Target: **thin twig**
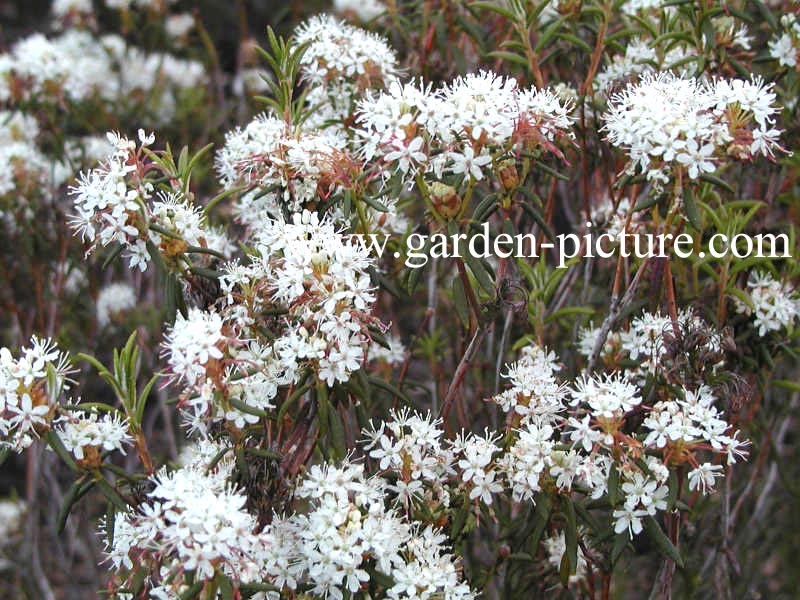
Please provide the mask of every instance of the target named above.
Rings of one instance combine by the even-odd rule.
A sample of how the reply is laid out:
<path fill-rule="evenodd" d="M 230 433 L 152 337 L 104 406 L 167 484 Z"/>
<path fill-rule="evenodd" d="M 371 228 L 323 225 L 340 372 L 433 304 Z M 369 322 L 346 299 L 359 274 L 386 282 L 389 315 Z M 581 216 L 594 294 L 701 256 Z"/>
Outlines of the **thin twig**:
<path fill-rule="evenodd" d="M 620 314 L 633 300 L 640 279 L 645 270 L 649 260 L 647 260 L 640 265 L 630 285 L 620 301 L 618 293 L 612 296 L 610 308 L 609 312 L 602 324 L 594 347 L 591 355 L 588 367 L 588 372 L 592 372 L 608 335 Z"/>
<path fill-rule="evenodd" d="M 475 352 L 480 345 L 486 333 L 487 329 L 485 326 L 479 325 L 458 365 L 452 380 L 447 390 L 439 416 L 445 421 L 451 409 L 453 402 L 463 380 L 470 365 L 470 362 Z"/>

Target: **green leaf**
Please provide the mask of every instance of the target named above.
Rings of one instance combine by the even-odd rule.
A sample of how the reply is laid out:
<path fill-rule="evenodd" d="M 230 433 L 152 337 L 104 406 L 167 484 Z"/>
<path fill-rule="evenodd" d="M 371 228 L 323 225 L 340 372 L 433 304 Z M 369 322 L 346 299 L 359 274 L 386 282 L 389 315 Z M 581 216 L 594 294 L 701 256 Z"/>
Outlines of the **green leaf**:
<path fill-rule="evenodd" d="M 710 174 L 705 173 L 700 175 L 700 180 L 711 184 L 715 186 L 720 187 L 733 194 L 735 193 L 735 190 L 726 182 L 720 178 Z"/>
<path fill-rule="evenodd" d="M 141 426 L 144 410 L 151 390 L 160 375 L 156 373 L 146 384 L 138 398 L 137 402 L 135 415 L 136 421 L 135 426 L 140 427 Z"/>
<path fill-rule="evenodd" d="M 651 193 L 646 196 L 637 202 L 633 209 L 635 213 L 636 212 L 648 209 L 656 204 L 660 197 L 656 194 Z"/>
<path fill-rule="evenodd" d="M 565 583 L 564 579 L 563 568 L 562 569 L 562 582 L 566 587 L 570 575 L 575 575 L 577 567 L 577 553 L 578 549 L 577 536 L 577 521 L 575 509 L 573 502 L 570 498 L 564 497 L 566 523 L 565 530 L 565 556 L 568 562 L 568 571 Z"/>
<path fill-rule="evenodd" d="M 77 465 L 72 456 L 65 447 L 62 441 L 55 432 L 55 431 L 51 429 L 46 433 L 44 437 L 50 447 L 70 469 L 76 472 L 83 472 Z"/>
<path fill-rule="evenodd" d="M 120 243 L 107 257 L 104 261 L 102 265 L 102 269 L 105 269 L 121 254 L 125 247 Z"/>
<path fill-rule="evenodd" d="M 556 21 L 549 25 L 542 34 L 534 48 L 534 53 L 537 53 L 549 44 L 552 39 L 569 16 L 562 16 Z"/>
<path fill-rule="evenodd" d="M 800 383 L 787 380 L 776 380 L 772 382 L 777 386 L 795 392 L 800 392 Z"/>
<path fill-rule="evenodd" d="M 268 419 L 272 416 L 268 412 L 263 410 L 256 407 L 251 406 L 240 400 L 233 398 L 228 398 L 229 403 L 238 410 L 243 413 L 252 415 L 261 418 L 266 418 Z"/>
<path fill-rule="evenodd" d="M 498 3 L 483 1 L 470 3 L 469 7 L 474 9 L 492 11 L 512 21 L 516 21 L 516 16 L 509 10 L 500 4 Z"/>
<path fill-rule="evenodd" d="M 186 169 L 180 173 L 185 177 L 188 177 L 204 154 L 206 154 L 214 145 L 213 143 L 209 143 L 198 151 L 189 161 L 185 168 Z"/>
<path fill-rule="evenodd" d="M 652 516 L 648 515 L 643 519 L 644 530 L 647 535 L 656 545 L 659 551 L 666 557 L 674 561 L 680 568 L 684 568 L 684 562 L 678 551 L 662 530 L 660 526 Z"/>
<path fill-rule="evenodd" d="M 472 221 L 479 223 L 484 222 L 492 210 L 492 209 L 496 207 L 497 198 L 496 194 L 489 194 L 481 200 L 475 208 L 472 215 Z"/>
<path fill-rule="evenodd" d="M 690 185 L 685 186 L 684 191 L 684 204 L 686 211 L 686 215 L 688 220 L 694 229 L 698 231 L 702 231 L 702 220 L 698 208 L 694 192 L 690 183 Z"/>
<path fill-rule="evenodd" d="M 579 47 L 590 55 L 593 51 L 592 47 L 583 40 L 572 34 L 566 32 L 558 33 L 558 37 L 568 42 L 574 46 Z"/>
<path fill-rule="evenodd" d="M 540 494 L 536 499 L 534 518 L 536 522 L 535 526 L 530 536 L 527 541 L 527 545 L 530 553 L 535 556 L 538 550 L 539 543 L 547 525 L 549 520 L 551 508 L 550 498 L 544 494 Z"/>
<path fill-rule="evenodd" d="M 277 419 L 278 423 L 282 422 L 289 408 L 305 393 L 315 385 L 310 381 L 295 388 L 291 395 L 287 398 L 281 406 L 278 412 Z"/>
<path fill-rule="evenodd" d="M 463 259 L 480 286 L 484 291 L 492 297 L 495 297 L 495 287 L 494 282 L 485 265 L 482 259 L 475 258 L 469 253 L 466 252 Z"/>
<path fill-rule="evenodd" d="M 222 600 L 234 600 L 235 598 L 233 586 L 230 579 L 226 576 L 220 574 L 217 577 L 218 589 Z"/>
<path fill-rule="evenodd" d="M 468 329 L 470 320 L 468 303 L 461 279 L 460 277 L 454 277 L 452 286 L 454 305 L 456 312 L 464 327 Z"/>
<path fill-rule="evenodd" d="M 672 511 L 675 506 L 679 489 L 679 483 L 677 470 L 671 468 L 669 472 L 668 487 L 667 511 Z"/>
<path fill-rule="evenodd" d="M 571 571 L 571 567 L 568 555 L 566 551 L 562 555 L 561 562 L 560 560 L 559 574 L 561 582 L 564 587 L 568 587 L 570 577 L 573 573 Z"/>
<path fill-rule="evenodd" d="M 225 190 L 215 196 L 203 207 L 202 211 L 203 217 L 207 216 L 214 207 L 221 201 L 229 197 L 239 193 L 248 189 L 245 187 L 238 187 Z"/>
<path fill-rule="evenodd" d="M 371 386 L 377 387 L 385 391 L 393 397 L 398 397 L 405 403 L 408 405 L 412 405 L 411 401 L 406 394 L 388 382 L 378 377 L 368 376 L 368 380 Z"/>
<path fill-rule="evenodd" d="M 128 507 L 117 491 L 110 485 L 106 479 L 102 477 L 98 477 L 94 481 L 100 491 L 106 498 L 110 502 L 119 510 L 123 512 L 127 511 Z"/>
<path fill-rule="evenodd" d="M 540 211 L 535 207 L 527 203 L 523 202 L 522 207 L 525 212 L 535 220 L 544 233 L 548 240 L 555 242 L 556 236 Z"/>
<path fill-rule="evenodd" d="M 335 458 L 340 460 L 344 458 L 347 452 L 345 435 L 343 422 L 338 410 L 331 404 L 328 414 L 329 420 L 329 428 L 331 444 Z"/>
<path fill-rule="evenodd" d="M 614 566 L 618 561 L 620 557 L 628 545 L 629 541 L 629 537 L 626 531 L 615 535 L 611 556 L 611 562 Z"/>
<path fill-rule="evenodd" d="M 547 324 L 552 322 L 560 318 L 575 315 L 593 315 L 595 311 L 591 307 L 574 306 L 572 307 L 565 307 L 549 315 L 544 319 L 544 323 Z"/>
<path fill-rule="evenodd" d="M 489 58 L 495 58 L 507 62 L 516 64 L 526 68 L 529 66 L 529 62 L 526 57 L 506 51 L 493 51 L 485 55 Z"/>
<path fill-rule="evenodd" d="M 67 519 L 73 507 L 91 488 L 94 483 L 91 479 L 87 481 L 87 475 L 84 475 L 73 483 L 65 495 L 63 502 L 56 519 L 56 533 L 61 534 L 65 527 Z"/>
<path fill-rule="evenodd" d="M 609 474 L 607 486 L 608 492 L 608 500 L 611 507 L 616 506 L 618 500 L 619 484 L 619 471 L 613 463 L 609 470 Z"/>

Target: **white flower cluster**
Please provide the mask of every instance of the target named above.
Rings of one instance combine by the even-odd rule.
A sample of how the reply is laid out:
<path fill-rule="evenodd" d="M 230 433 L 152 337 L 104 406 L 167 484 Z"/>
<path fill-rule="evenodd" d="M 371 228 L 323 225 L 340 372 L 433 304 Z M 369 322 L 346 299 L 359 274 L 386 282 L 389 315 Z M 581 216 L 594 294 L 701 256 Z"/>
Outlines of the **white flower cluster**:
<path fill-rule="evenodd" d="M 97 247 L 117 243 L 123 246 L 131 268 L 146 270 L 151 257 L 147 248 L 148 241 L 159 249 L 166 258 L 176 257 L 190 248 L 209 248 L 220 253 L 231 251 L 230 243 L 222 233 L 208 227 L 200 211 L 179 192 L 154 194 L 154 186 L 146 177 L 144 148 L 153 143 L 154 137 L 139 130 L 140 148 L 132 141 L 115 133 L 106 134 L 114 149 L 97 168 L 81 172 L 76 185 L 69 189 L 77 212 L 69 224 L 91 245 L 87 253 L 95 251 Z"/>
<path fill-rule="evenodd" d="M 286 516 L 273 515 L 270 523 L 262 529 L 244 507 L 247 497 L 225 484 L 233 463 L 225 457 L 219 460 L 220 446 L 204 440 L 187 449 L 184 467 L 171 473 L 163 471 L 153 478 L 156 487 L 136 511 L 117 514 L 108 558 L 117 570 L 126 569 L 130 578 L 139 569 L 145 569 L 149 596 L 161 600 L 175 600 L 188 589 L 187 573 L 192 573 L 195 581 L 208 581 L 221 574 L 230 578 L 236 587 L 242 583 L 269 583 L 283 593 L 309 593 L 339 600 L 368 586 L 373 572 L 385 575 L 378 583 L 385 586 L 385 597 L 398 600 L 439 598 L 454 600 L 472 599 L 474 595 L 461 580 L 460 565 L 445 545 L 446 536 L 412 521 L 385 504 L 392 486 L 380 476 L 367 477 L 363 465 L 345 461 L 342 465 L 313 466 L 297 486 L 295 494 L 303 508 Z M 278 598 L 277 592 L 266 597 Z M 209 469 L 212 460 L 218 461 Z"/>
<path fill-rule="evenodd" d="M 616 55 L 604 69 L 598 73 L 595 79 L 596 88 L 600 91 L 605 90 L 615 84 L 632 76 L 651 71 L 652 65 L 657 62 L 657 56 L 655 51 L 644 39 L 636 38 L 626 46 L 624 55 Z"/>
<path fill-rule="evenodd" d="M 165 336 L 165 351 L 172 374 L 184 384 L 183 399 L 179 406 L 182 410 L 185 423 L 190 430 L 204 435 L 208 435 L 208 422 L 227 421 L 239 428 L 258 422 L 260 412 L 275 408 L 271 401 L 277 395 L 279 387 L 293 382 L 294 372 L 286 370 L 272 348 L 252 342 L 245 348 L 238 348 L 243 342 L 224 334 L 223 328 L 230 330 L 219 314 L 206 312 L 193 308 L 186 319 L 179 315 L 175 323 Z M 245 410 L 232 406 L 230 400 L 238 401 L 245 405 Z"/>
<path fill-rule="evenodd" d="M 566 546 L 565 535 L 563 531 L 558 531 L 552 536 L 543 540 L 542 543 L 547 554 L 547 559 L 550 564 L 556 571 L 560 571 L 561 562 L 566 551 Z M 576 571 L 574 575 L 570 576 L 569 582 L 572 583 L 583 580 L 587 574 L 587 562 L 581 547 L 578 546 Z"/>
<path fill-rule="evenodd" d="M 714 478 L 722 475 L 722 465 L 699 461 L 701 453 L 727 457 L 728 465 L 744 454 L 746 445 L 714 405 L 716 398 L 710 388 L 682 389 L 679 397 L 657 400 L 653 406 L 644 406 L 638 386 L 622 373 L 580 378 L 565 391 L 553 380 L 555 357 L 538 347 L 526 348 L 519 362 L 510 367 L 506 376 L 513 383 L 510 389 L 493 398 L 519 426 L 508 450 L 498 458 L 493 458 L 501 449 L 492 444 L 471 463 L 489 473 L 493 462 L 503 472 L 515 501 L 532 498 L 540 491 L 545 478 L 551 479 L 559 491 L 570 492 L 576 479 L 592 498 L 598 498 L 608 491 L 609 474 L 613 468 L 618 472 L 624 498 L 623 505 L 614 511 L 615 531 L 637 533 L 642 530 L 642 518 L 666 509 L 668 465 L 689 464 L 689 488 L 706 492 L 713 488 Z M 623 425 L 633 411 L 647 413 L 638 433 L 623 433 Z M 642 446 L 662 455 L 648 455 L 645 470 L 640 461 Z M 572 444 L 568 451 L 558 447 L 565 442 Z"/>
<path fill-rule="evenodd" d="M 195 431 L 206 432 L 205 422 L 225 419 L 240 428 L 258 421 L 262 412 L 274 408 L 272 402 L 281 387 L 297 381 L 310 372 L 328 385 L 349 380 L 351 373 L 360 368 L 372 344 L 367 327 L 381 325 L 370 312 L 375 299 L 368 270 L 375 263 L 368 251 L 340 232 L 329 219 L 320 220 L 316 213 L 295 213 L 290 223 L 281 219 L 265 221 L 253 237 L 254 253 L 246 266 L 234 261 L 225 265 L 220 281 L 223 296 L 219 312 L 190 309 L 186 318 L 179 315 L 165 337 L 164 352 L 173 377 L 184 385 L 182 408 L 188 424 Z M 275 335 L 266 342 L 258 331 L 267 325 Z"/>
<path fill-rule="evenodd" d="M 409 521 L 385 506 L 388 484 L 382 477 L 367 477 L 361 464 L 346 462 L 340 466 L 327 465 L 313 466 L 296 491 L 297 496 L 308 501 L 309 507 L 306 513 L 296 513 L 287 518 L 276 518 L 263 532 L 268 556 L 264 567 L 278 587 L 294 590 L 306 589 L 315 596 L 340 600 L 347 594 L 354 594 L 370 581 L 370 571 L 376 571 L 390 577 L 392 583 L 386 583 L 385 597 L 394 600 L 421 600 L 440 597 L 444 600 L 470 599 L 475 596 L 461 580 L 459 565 L 445 545 L 446 536 L 433 529 Z"/>
<path fill-rule="evenodd" d="M 660 54 L 656 50 L 651 44 L 642 38 L 635 38 L 626 46 L 624 55 L 615 55 L 602 71 L 598 73 L 594 81 L 596 92 L 607 92 L 615 87 L 638 77 L 645 73 L 652 73 L 656 71 L 672 71 L 681 76 L 686 75 L 687 69 L 684 65 L 686 59 L 697 54 L 697 49 L 691 46 L 679 44 Z"/>
<path fill-rule="evenodd" d="M 389 365 L 398 365 L 403 363 L 406 357 L 406 349 L 399 337 L 395 335 L 386 335 L 387 348 L 377 343 L 371 344 L 368 349 L 367 356 L 367 360 L 371 361 L 375 360 L 384 362 Z"/>
<path fill-rule="evenodd" d="M 679 391 L 683 398 L 666 401 L 660 401 L 654 404 L 642 425 L 648 431 L 643 443 L 646 448 L 662 449 L 669 443 L 688 445 L 703 443 L 707 443 L 716 451 L 724 450 L 728 455 L 728 462 L 732 463 L 742 454 L 745 443 L 736 440 L 736 434 L 729 436 L 725 432 L 729 430 L 729 425 L 714 405 L 717 399 L 711 390 L 706 385 L 702 385 L 695 391 L 684 388 Z"/>
<path fill-rule="evenodd" d="M 27 506 L 22 500 L 2 499 L 0 502 L 0 547 L 4 546 L 21 531 L 24 517 L 27 511 Z"/>
<path fill-rule="evenodd" d="M 178 0 L 104 0 L 104 4 L 109 8 L 123 11 L 127 11 L 135 8 L 160 12 L 164 11 L 169 4 L 175 4 Z"/>
<path fill-rule="evenodd" d="M 223 358 L 223 350 L 228 340 L 223 331 L 223 319 L 219 314 L 192 307 L 185 318 L 178 313 L 174 323 L 164 336 L 164 350 L 172 375 L 190 386 L 204 381 L 208 371 L 219 371 L 218 366 L 210 364 Z"/>
<path fill-rule="evenodd" d="M 100 419 L 97 412 L 71 414 L 58 420 L 55 431 L 67 450 L 72 452 L 76 459 L 91 461 L 99 458 L 99 452 L 117 450 L 125 454 L 124 445 L 132 442 L 128 429 L 128 421 L 118 415 L 106 413 Z"/>
<path fill-rule="evenodd" d="M 49 428 L 55 413 L 59 397 L 69 384 L 67 377 L 69 372 L 67 356 L 61 352 L 52 341 L 32 337 L 29 346 L 21 350 L 19 358 L 15 359 L 8 348 L 0 348 L 0 447 L 7 447 L 18 452 L 30 446 L 34 439 Z"/>
<path fill-rule="evenodd" d="M 226 143 L 216 156 L 216 166 L 223 189 L 243 187 L 249 190 L 241 199 L 236 208 L 237 216 L 246 224 L 253 226 L 263 219 L 265 212 L 274 216 L 280 214 L 283 206 L 291 212 L 302 210 L 307 204 L 336 193 L 347 176 L 346 166 L 353 163 L 345 151 L 346 141 L 338 135 L 301 128 L 291 129 L 284 120 L 271 115 L 260 114 L 243 129 L 239 128 L 226 134 Z"/>
<path fill-rule="evenodd" d="M 136 294 L 131 284 L 119 282 L 110 284 L 104 287 L 98 295 L 96 303 L 96 309 L 97 321 L 100 328 L 104 327 L 111 323 L 113 319 L 135 307 L 137 302 Z"/>
<path fill-rule="evenodd" d="M 675 324 L 669 316 L 659 312 L 653 313 L 645 311 L 632 319 L 627 330 L 610 332 L 601 351 L 601 356 L 612 362 L 624 358 L 637 362 L 636 367 L 626 369 L 631 378 L 644 378 L 649 373 L 655 373 L 662 368 L 662 361 L 666 353 L 665 336 L 674 337 L 682 332 L 708 327 L 705 321 L 695 312 L 685 308 L 678 313 Z M 591 357 L 599 332 L 599 328 L 589 328 L 581 330 L 578 349 L 585 358 Z M 712 332 L 705 337 L 703 349 L 715 355 L 722 352 L 722 340 L 719 332 Z M 711 365 L 715 368 L 719 365 Z"/>
<path fill-rule="evenodd" d="M 752 304 L 752 308 L 737 297 L 733 299 L 738 312 L 754 316 L 754 324 L 760 336 L 765 336 L 772 331 L 778 331 L 792 327 L 796 319 L 800 314 L 800 302 L 791 286 L 788 282 L 776 280 L 769 272 L 752 271 L 748 277 L 747 290 Z"/>
<path fill-rule="evenodd" d="M 148 53 L 127 44 L 123 38 L 113 33 L 98 38 L 85 31 L 70 29 L 51 39 L 37 33 L 16 42 L 9 53 L 0 55 L 0 104 L 58 98 L 63 98 L 74 103 L 95 103 L 99 101 L 116 109 L 122 104 L 136 103 L 147 107 L 142 118 L 150 124 L 167 124 L 175 115 L 179 96 L 186 91 L 202 89 L 208 78 L 201 63 L 176 57 L 165 53 Z"/>
<path fill-rule="evenodd" d="M 70 17 L 86 16 L 93 15 L 93 11 L 92 0 L 53 0 L 51 7 L 51 15 L 59 22 L 67 21 Z"/>
<path fill-rule="evenodd" d="M 385 167 L 383 176 L 390 176 L 392 171 L 399 172 L 405 179 L 413 179 L 417 174 L 431 172 L 440 180 L 445 172 L 481 180 L 490 166 L 521 151 L 543 150 L 561 154 L 554 142 L 570 133 L 569 105 L 563 104 L 551 90 L 520 89 L 516 80 L 482 71 L 457 78 L 449 85 L 436 92 L 413 83 L 393 82 L 385 93 L 369 95 L 359 103 L 358 118 L 364 129 L 363 155 L 366 160 L 381 159 Z"/>
<path fill-rule="evenodd" d="M 556 373 L 560 370 L 555 354 L 536 346 L 531 345 L 523 348 L 522 355 L 518 361 L 508 367 L 504 377 L 511 382 L 511 387 L 492 399 L 507 413 L 512 412 L 521 416 L 523 421 L 534 419 L 549 418 L 563 410 L 563 402 L 566 395 L 566 389 L 556 381 Z"/>
<path fill-rule="evenodd" d="M 137 569 L 146 569 L 150 597 L 160 600 L 176 600 L 190 587 L 185 574 L 192 571 L 196 580 L 211 580 L 218 574 L 227 576 L 237 583 L 259 581 L 263 578 L 264 544 L 258 533 L 256 519 L 245 510 L 246 496 L 228 486 L 222 478 L 205 472 L 205 465 L 192 465 L 172 472 L 162 471 L 152 479 L 156 486 L 148 495 L 149 500 L 129 513 L 117 513 L 113 525 L 113 542 L 107 550 L 109 560 L 119 572 L 123 567 L 132 573 Z"/>
<path fill-rule="evenodd" d="M 443 441 L 442 419 L 432 419 L 430 414 L 423 416 L 405 410 L 390 410 L 389 421 L 373 424 L 362 432 L 366 437 L 364 447 L 370 457 L 378 461 L 380 472 L 397 474 L 397 480 L 389 489 L 396 494 L 396 501 L 405 507 L 412 501 L 423 501 L 430 506 L 436 505 L 449 506 L 450 496 L 446 483 L 454 474 L 455 452 Z"/>
<path fill-rule="evenodd" d="M 320 220 L 315 213 L 295 213 L 289 223 L 281 219 L 267 221 L 255 235 L 257 254 L 249 266 L 229 265 L 227 274 L 221 278 L 222 291 L 228 294 L 229 309 L 234 313 L 239 325 L 246 327 L 258 321 L 260 311 L 268 307 L 285 309 L 282 319 L 286 329 L 272 344 L 285 370 L 294 374 L 301 372 L 301 363 L 312 364 L 319 378 L 330 385 L 337 381 L 344 382 L 362 364 L 369 340 L 365 328 L 375 320 L 370 313 L 375 297 L 367 270 L 375 263 L 367 250 L 349 240 L 327 219 Z M 234 304 L 234 295 L 250 291 L 248 295 Z"/>
<path fill-rule="evenodd" d="M 352 187 L 363 172 L 361 164 L 353 159 L 346 139 L 334 129 L 309 129 L 309 123 L 291 130 L 283 120 L 267 114 L 260 114 L 246 126 L 227 133 L 225 146 L 217 153 L 215 161 L 219 180 L 225 190 L 244 189 L 233 206 L 234 216 L 252 232 L 257 230 L 265 220 L 281 215 L 285 209 L 294 213 L 329 200 L 341 198 L 343 191 Z M 379 211 L 371 206 L 365 206 L 364 217 L 371 232 L 404 233 L 409 223 L 398 209 L 396 199 L 380 198 L 386 211 Z M 335 221 L 344 222 L 341 206 L 336 203 L 329 212 Z"/>
<path fill-rule="evenodd" d="M 307 105 L 315 108 L 309 119 L 311 127 L 323 127 L 331 122 L 341 121 L 352 115 L 356 102 L 367 89 L 382 89 L 397 78 L 398 73 L 397 58 L 395 52 L 383 37 L 345 23 L 329 15 L 316 15 L 294 31 L 294 43 L 298 45 L 307 44 L 302 60 L 302 78 L 308 85 Z"/>
<path fill-rule="evenodd" d="M 369 21 L 383 14 L 386 10 L 385 4 L 379 0 L 333 0 L 333 7 L 336 12 L 347 15 L 352 13 L 359 19 L 363 21 Z"/>
<path fill-rule="evenodd" d="M 36 119 L 24 113 L 0 110 L 0 215 L 10 208 L 23 207 L 28 210 L 35 205 L 34 199 L 45 196 L 41 190 L 53 190 L 66 181 L 70 174 L 68 166 L 59 161 L 55 161 L 45 156 L 36 145 L 35 140 L 40 130 Z"/>
<path fill-rule="evenodd" d="M 769 41 L 768 46 L 769 51 L 772 58 L 778 61 L 779 65 L 794 69 L 798 63 L 798 56 L 800 53 L 800 25 L 795 14 L 791 13 L 787 13 L 781 16 L 781 24 L 784 30 L 781 34 L 774 37 Z"/>
<path fill-rule="evenodd" d="M 114 148 L 113 153 L 106 158 L 99 167 L 80 174 L 77 185 L 70 189 L 77 214 L 71 219 L 71 226 L 81 235 L 82 239 L 92 244 L 87 253 L 93 252 L 97 245 L 106 246 L 114 241 L 126 247 L 130 266 L 145 270 L 150 259 L 146 246 L 147 237 L 141 240 L 143 224 L 139 224 L 141 211 L 140 198 L 149 199 L 154 191 L 151 184 L 141 181 L 129 187 L 128 178 L 137 171 L 136 144 L 128 139 L 109 132 L 108 137 Z M 149 140 L 142 133 L 141 138 L 142 148 Z"/>
<path fill-rule="evenodd" d="M 640 168 L 652 182 L 665 183 L 680 170 L 692 179 L 717 170 L 719 162 L 731 156 L 741 160 L 749 160 L 761 155 L 771 158 L 780 147 L 777 142 L 780 131 L 772 127 L 776 113 L 775 98 L 769 87 L 757 81 L 729 80 L 721 79 L 709 82 L 679 77 L 671 73 L 644 74 L 638 83 L 629 85 L 626 90 L 613 96 L 609 109 L 604 116 L 608 140 L 615 146 L 624 150 L 630 158 L 629 172 Z"/>

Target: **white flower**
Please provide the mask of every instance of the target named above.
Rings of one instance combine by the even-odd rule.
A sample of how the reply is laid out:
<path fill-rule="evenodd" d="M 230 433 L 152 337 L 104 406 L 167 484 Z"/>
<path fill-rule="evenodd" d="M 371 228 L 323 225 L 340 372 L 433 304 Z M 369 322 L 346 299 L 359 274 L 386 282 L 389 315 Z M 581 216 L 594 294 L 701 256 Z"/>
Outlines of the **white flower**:
<path fill-rule="evenodd" d="M 4 499 L 0 501 L 0 540 L 6 541 L 18 534 L 21 530 L 24 516 L 27 510 L 26 504 L 20 500 Z"/>
<path fill-rule="evenodd" d="M 422 151 L 424 140 L 420 137 L 416 137 L 407 144 L 401 139 L 394 140 L 393 144 L 394 150 L 386 154 L 385 159 L 388 162 L 397 162 L 397 168 L 405 174 L 407 174 L 412 166 L 416 166 L 423 163 L 427 160 L 427 155 Z"/>
<path fill-rule="evenodd" d="M 755 325 L 760 336 L 764 336 L 773 331 L 778 331 L 792 326 L 795 320 L 800 314 L 800 303 L 794 291 L 788 282 L 776 280 L 769 272 L 753 271 L 748 278 L 747 287 L 753 307 L 752 309 L 738 298 L 734 298 L 734 302 L 739 312 L 749 315 L 753 315 Z"/>
<path fill-rule="evenodd" d="M 552 536 L 543 540 L 542 543 L 547 554 L 547 559 L 553 569 L 560 570 L 561 562 L 566 551 L 566 547 L 565 534 L 563 530 L 559 530 Z M 577 563 L 574 575 L 570 576 L 569 582 L 574 583 L 582 580 L 586 577 L 587 571 L 587 563 L 582 549 L 579 545 L 577 553 Z"/>
<path fill-rule="evenodd" d="M 688 475 L 689 483 L 689 488 L 691 491 L 698 490 L 705 494 L 711 489 L 713 489 L 716 477 L 723 477 L 721 472 L 723 468 L 721 465 L 713 465 L 709 463 L 703 463 L 696 468 L 690 471 Z"/>
<path fill-rule="evenodd" d="M 128 283 L 113 283 L 103 288 L 99 293 L 96 304 L 96 310 L 98 325 L 103 327 L 109 324 L 114 316 L 118 315 L 135 307 L 137 301 L 134 289 Z"/>
<path fill-rule="evenodd" d="M 84 448 L 91 447 L 107 451 L 118 450 L 124 454 L 124 445 L 133 442 L 129 434 L 127 420 L 119 416 L 106 413 L 99 420 L 97 412 L 81 413 L 63 419 L 55 431 L 67 450 L 71 451 L 78 460 L 84 460 Z"/>
<path fill-rule="evenodd" d="M 627 376 L 616 374 L 604 374 L 599 377 L 585 377 L 577 381 L 576 386 L 571 391 L 573 405 L 584 403 L 588 405 L 594 417 L 613 418 L 619 418 L 641 403 L 641 399 L 638 394 L 638 389 L 628 381 Z"/>
<path fill-rule="evenodd" d="M 641 532 L 643 528 L 641 519 L 649 514 L 644 510 L 630 508 L 628 505 L 624 505 L 622 509 L 614 510 L 613 517 L 615 520 L 614 530 L 617 534 L 625 532 L 627 530 L 631 538 Z"/>
<path fill-rule="evenodd" d="M 28 447 L 38 434 L 38 428 L 47 426 L 55 414 L 55 408 L 63 391 L 67 389 L 71 382 L 68 378 L 70 372 L 67 356 L 61 353 L 52 341 L 32 337 L 29 346 L 21 350 L 18 359 L 14 357 L 8 348 L 0 348 L 0 448 L 6 447 L 18 452 Z"/>
<path fill-rule="evenodd" d="M 692 180 L 716 169 L 715 159 L 730 156 L 746 160 L 759 154 L 771 157 L 777 146 L 777 131 L 773 134 L 770 126 L 777 111 L 774 94 L 758 80 L 751 81 L 722 79 L 703 82 L 699 80 L 680 77 L 670 72 L 644 74 L 638 83 L 628 85 L 625 91 L 614 95 L 604 118 L 609 141 L 626 152 L 630 158 L 629 171 L 639 168 L 650 177 L 662 178 L 666 171 L 683 168 Z M 761 140 L 745 147 L 732 142 L 748 138 Z M 738 110 L 728 110 L 737 105 Z"/>
<path fill-rule="evenodd" d="M 174 324 L 165 335 L 164 347 L 172 373 L 179 379 L 184 379 L 190 384 L 196 382 L 205 372 L 205 366 L 212 359 L 220 359 L 224 356 L 220 347 L 226 339 L 222 331 L 223 322 L 221 316 L 216 313 L 202 311 L 196 308 L 191 308 L 186 318 L 178 314 Z"/>
<path fill-rule="evenodd" d="M 371 20 L 385 12 L 386 6 L 378 0 L 334 0 L 333 5 L 333 9 L 340 13 L 344 13 L 353 12 L 361 21 L 367 21 Z"/>
<path fill-rule="evenodd" d="M 128 569 L 133 568 L 133 560 L 140 564 L 151 564 L 147 560 L 154 560 L 162 568 L 153 570 L 151 586 L 155 587 L 180 589 L 184 570 L 192 570 L 199 579 L 213 579 L 218 568 L 222 568 L 236 581 L 250 582 L 262 578 L 262 542 L 256 532 L 256 521 L 244 508 L 247 498 L 242 494 L 227 487 L 224 480 L 213 474 L 206 474 L 205 468 L 183 468 L 168 474 L 164 469 L 151 479 L 156 486 L 148 495 L 149 500 L 141 505 L 137 511 L 116 514 L 113 542 L 107 551 L 112 564 L 118 569 L 123 566 Z"/>
<path fill-rule="evenodd" d="M 168 35 L 174 39 L 184 38 L 195 26 L 195 20 L 192 14 L 188 13 L 177 14 L 169 15 L 165 22 L 165 29 Z"/>
<path fill-rule="evenodd" d="M 482 167 L 492 162 L 491 156 L 485 154 L 475 157 L 473 148 L 470 146 L 465 146 L 463 153 L 453 152 L 449 154 L 452 164 L 450 168 L 453 173 L 469 175 L 479 182 L 483 177 Z"/>
<path fill-rule="evenodd" d="M 472 482 L 474 486 L 469 495 L 470 499 L 479 499 L 488 505 L 492 504 L 492 494 L 501 492 L 504 488 L 500 483 L 495 481 L 495 471 L 490 471 L 484 474 L 479 474 L 474 477 Z"/>

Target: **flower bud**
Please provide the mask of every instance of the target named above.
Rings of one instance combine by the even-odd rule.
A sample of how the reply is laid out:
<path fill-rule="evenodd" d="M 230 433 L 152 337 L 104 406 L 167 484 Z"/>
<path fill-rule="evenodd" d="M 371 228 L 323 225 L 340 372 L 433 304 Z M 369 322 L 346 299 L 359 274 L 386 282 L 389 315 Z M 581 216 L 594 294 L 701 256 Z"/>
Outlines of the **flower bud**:
<path fill-rule="evenodd" d="M 439 182 L 433 182 L 429 187 L 432 202 L 437 213 L 445 219 L 450 220 L 458 215 L 462 206 L 462 201 L 455 189 L 450 185 Z"/>
<path fill-rule="evenodd" d="M 499 168 L 499 175 L 501 183 L 506 191 L 510 191 L 516 189 L 519 184 L 519 175 L 516 168 L 515 161 L 511 159 L 507 159 L 500 162 L 498 166 Z"/>

